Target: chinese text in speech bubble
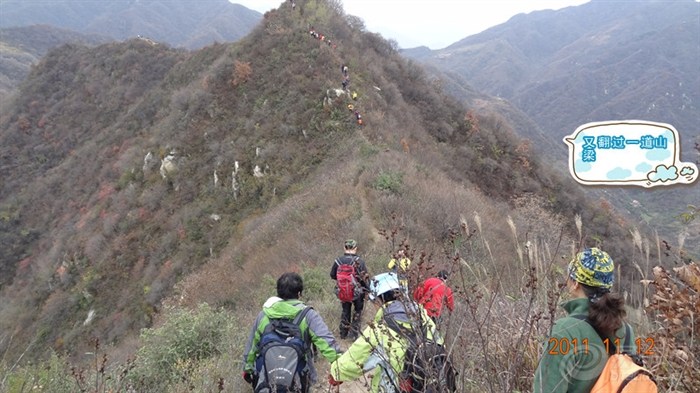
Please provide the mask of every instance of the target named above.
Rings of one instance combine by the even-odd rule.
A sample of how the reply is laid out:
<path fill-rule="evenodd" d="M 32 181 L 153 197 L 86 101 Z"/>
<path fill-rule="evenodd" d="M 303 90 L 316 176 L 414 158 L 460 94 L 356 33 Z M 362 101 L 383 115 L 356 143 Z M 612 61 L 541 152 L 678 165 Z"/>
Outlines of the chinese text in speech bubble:
<path fill-rule="evenodd" d="M 569 146 L 569 165 L 570 173 L 577 182 L 588 185 L 630 185 L 646 187 L 663 186 L 678 184 L 690 184 L 698 178 L 698 169 L 695 163 L 680 162 L 680 145 L 679 134 L 670 124 L 631 120 L 590 123 L 582 125 L 571 135 L 565 137 L 564 142 Z"/>

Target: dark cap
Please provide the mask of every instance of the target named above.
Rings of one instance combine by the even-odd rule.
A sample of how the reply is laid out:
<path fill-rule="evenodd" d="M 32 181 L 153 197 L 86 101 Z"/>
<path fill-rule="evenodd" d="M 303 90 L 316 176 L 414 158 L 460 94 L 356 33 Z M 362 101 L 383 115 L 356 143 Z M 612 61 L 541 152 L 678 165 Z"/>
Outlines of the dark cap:
<path fill-rule="evenodd" d="M 443 279 L 441 280 L 446 280 L 448 278 L 449 274 L 446 270 L 442 270 L 438 272 L 438 278 Z"/>

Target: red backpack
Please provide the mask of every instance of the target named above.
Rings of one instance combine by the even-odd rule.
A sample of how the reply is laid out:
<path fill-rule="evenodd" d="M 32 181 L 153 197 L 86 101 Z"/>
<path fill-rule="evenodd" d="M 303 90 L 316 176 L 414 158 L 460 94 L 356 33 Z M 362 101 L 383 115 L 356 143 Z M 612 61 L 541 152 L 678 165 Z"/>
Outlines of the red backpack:
<path fill-rule="evenodd" d="M 351 302 L 356 299 L 359 298 L 362 293 L 362 289 L 356 277 L 356 267 L 357 257 L 354 257 L 351 263 L 347 263 L 341 264 L 337 258 L 335 262 L 338 266 L 336 276 L 336 294 L 341 302 Z"/>

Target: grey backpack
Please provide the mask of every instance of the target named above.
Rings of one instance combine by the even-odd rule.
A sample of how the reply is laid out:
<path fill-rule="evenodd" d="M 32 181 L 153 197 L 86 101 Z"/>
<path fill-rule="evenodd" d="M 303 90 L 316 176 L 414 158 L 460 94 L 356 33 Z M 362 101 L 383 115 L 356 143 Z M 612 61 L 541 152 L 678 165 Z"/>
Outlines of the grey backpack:
<path fill-rule="evenodd" d="M 258 373 L 258 382 L 255 388 L 255 393 L 273 393 L 302 392 L 302 381 L 308 377 L 307 354 L 310 347 L 310 339 L 308 331 L 302 332 L 299 325 L 311 308 L 306 306 L 293 320 L 287 319 L 271 319 L 269 323 L 265 328 L 258 344 L 259 351 L 256 360 L 256 369 Z"/>

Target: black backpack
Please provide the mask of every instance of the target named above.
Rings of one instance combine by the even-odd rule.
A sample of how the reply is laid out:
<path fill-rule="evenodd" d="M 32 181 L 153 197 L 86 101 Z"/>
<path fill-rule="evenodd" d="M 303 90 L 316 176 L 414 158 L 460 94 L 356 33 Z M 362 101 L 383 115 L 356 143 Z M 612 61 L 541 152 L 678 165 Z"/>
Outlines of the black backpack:
<path fill-rule="evenodd" d="M 312 307 L 306 307 L 292 319 L 270 319 L 261 336 L 258 345 L 258 356 L 255 362 L 258 375 L 258 381 L 254 391 L 258 393 L 274 393 L 303 392 L 302 388 L 308 381 L 307 353 L 310 346 L 310 339 L 308 331 L 302 332 L 299 325 Z"/>
<path fill-rule="evenodd" d="M 427 338 L 427 330 L 422 322 L 418 335 L 415 328 L 410 329 L 398 323 L 391 314 L 384 314 L 384 321 L 388 327 L 407 339 L 408 345 L 404 360 L 404 368 L 399 377 L 401 381 L 411 381 L 407 384 L 400 384 L 404 386 L 412 386 L 408 392 L 421 393 L 451 393 L 456 391 L 456 374 L 451 359 L 444 346 L 432 340 Z"/>

